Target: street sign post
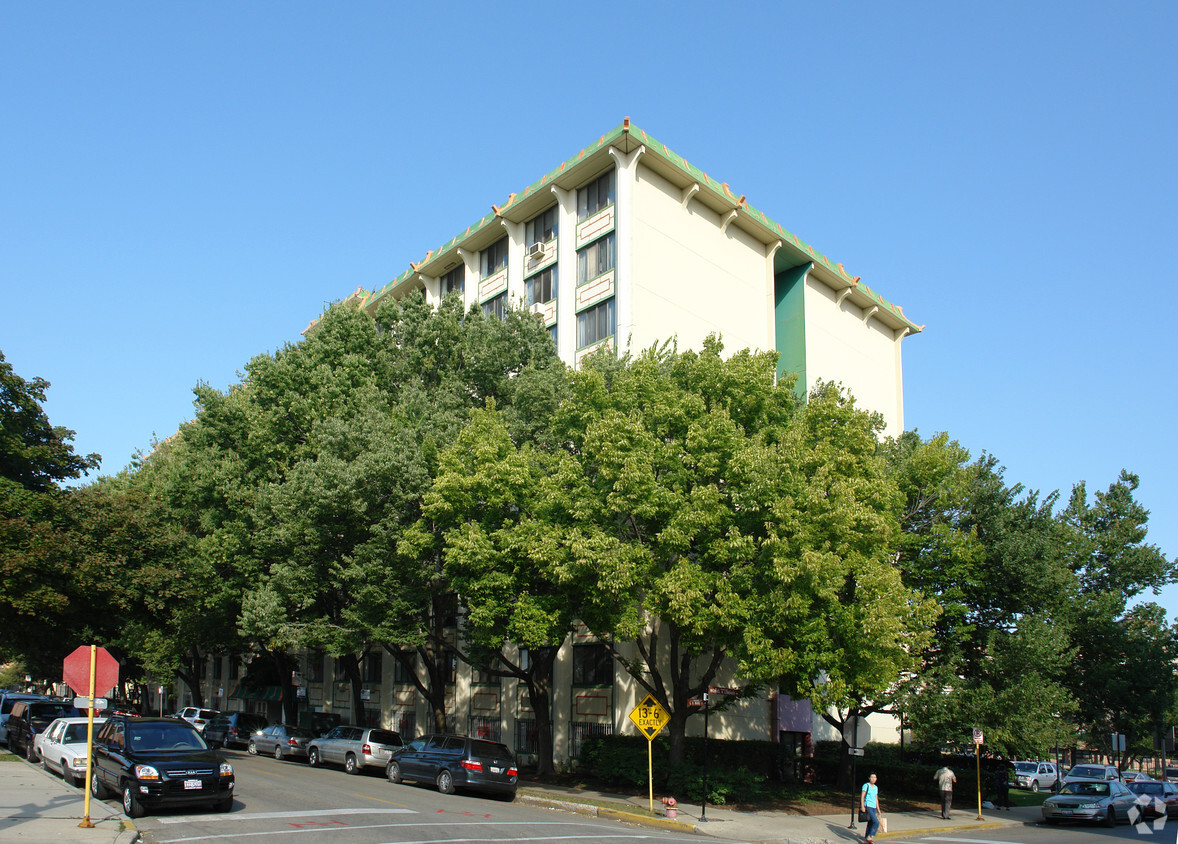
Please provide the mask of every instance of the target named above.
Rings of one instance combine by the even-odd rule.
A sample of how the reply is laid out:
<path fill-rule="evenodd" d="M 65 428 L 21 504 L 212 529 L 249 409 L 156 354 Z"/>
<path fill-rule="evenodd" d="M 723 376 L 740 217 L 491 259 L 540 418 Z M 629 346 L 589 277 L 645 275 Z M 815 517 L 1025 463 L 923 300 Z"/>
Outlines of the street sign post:
<path fill-rule="evenodd" d="M 653 770 L 651 742 L 669 721 L 671 717 L 667 711 L 652 695 L 648 694 L 629 714 L 629 718 L 648 740 L 648 774 L 650 811 L 653 815 Z"/>
<path fill-rule="evenodd" d="M 980 749 L 984 739 L 982 728 L 972 728 L 972 738 L 975 745 L 976 779 L 977 777 L 977 799 L 978 809 L 977 820 L 983 820 L 982 809 L 980 762 Z"/>
<path fill-rule="evenodd" d="M 79 647 L 63 660 L 63 681 L 76 692 L 87 690 L 88 702 L 98 703 L 97 697 L 113 691 L 118 682 L 118 663 L 105 648 L 93 645 Z M 95 828 L 90 819 L 90 806 L 91 792 L 93 733 L 95 707 L 91 706 L 87 708 L 88 716 L 84 816 L 78 827 L 83 828 Z"/>

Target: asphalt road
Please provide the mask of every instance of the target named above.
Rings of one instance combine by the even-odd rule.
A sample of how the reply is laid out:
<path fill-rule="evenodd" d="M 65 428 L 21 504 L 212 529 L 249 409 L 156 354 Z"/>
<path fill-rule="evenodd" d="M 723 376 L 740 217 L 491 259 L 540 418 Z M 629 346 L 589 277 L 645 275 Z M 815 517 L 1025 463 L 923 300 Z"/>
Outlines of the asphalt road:
<path fill-rule="evenodd" d="M 304 762 L 280 762 L 268 757 L 252 757 L 241 751 L 227 751 L 236 773 L 236 797 L 232 813 L 221 814 L 200 810 L 167 810 L 135 820 L 145 842 L 200 842 L 266 844 L 330 841 L 334 844 L 407 844 L 431 842 L 622 842 L 641 839 L 665 842 L 701 840 L 698 836 L 639 827 L 498 799 L 464 794 L 442 795 L 429 786 L 389 783 L 380 771 L 350 776 L 340 769 L 308 767 Z"/>
<path fill-rule="evenodd" d="M 889 844 L 1008 844 L 1099 844 L 1116 841 L 1138 841 L 1142 844 L 1174 844 L 1177 825 L 1172 823 L 1162 829 L 1139 834 L 1132 826 L 1123 823 L 1114 829 L 1081 825 L 1062 825 L 1054 828 L 1043 825 L 947 833 L 934 833 L 899 836 L 890 836 L 880 841 Z"/>

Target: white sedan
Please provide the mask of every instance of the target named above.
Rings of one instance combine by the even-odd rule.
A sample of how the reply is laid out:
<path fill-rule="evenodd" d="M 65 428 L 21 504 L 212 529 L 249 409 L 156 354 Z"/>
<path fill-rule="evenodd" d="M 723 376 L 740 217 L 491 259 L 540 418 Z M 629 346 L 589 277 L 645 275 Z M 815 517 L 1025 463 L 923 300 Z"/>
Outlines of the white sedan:
<path fill-rule="evenodd" d="M 42 768 L 60 773 L 66 781 L 78 786 L 84 785 L 87 757 L 87 728 L 88 719 L 83 717 L 56 718 L 45 731 L 36 736 L 34 745 L 40 757 Z M 106 718 L 94 718 L 94 732 L 105 722 Z"/>

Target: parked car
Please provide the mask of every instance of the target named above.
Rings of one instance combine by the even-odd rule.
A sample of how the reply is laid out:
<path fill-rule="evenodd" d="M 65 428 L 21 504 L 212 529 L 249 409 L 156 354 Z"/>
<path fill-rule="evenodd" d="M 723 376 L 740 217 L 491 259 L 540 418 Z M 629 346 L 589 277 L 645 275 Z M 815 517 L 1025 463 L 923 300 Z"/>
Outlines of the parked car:
<path fill-rule="evenodd" d="M 1081 764 L 1072 767 L 1063 780 L 1064 785 L 1075 782 L 1084 781 L 1120 781 L 1120 773 L 1115 766 L 1107 765 Z"/>
<path fill-rule="evenodd" d="M 233 768 L 219 753 L 211 749 L 194 726 L 173 718 L 128 717 L 110 716 L 96 737 L 93 754 L 91 789 L 95 798 L 102 799 L 112 792 L 121 794 L 123 813 L 134 818 L 158 807 L 211 805 L 223 813 L 232 808 L 235 781 Z"/>
<path fill-rule="evenodd" d="M 35 742 L 36 735 L 45 730 L 55 719 L 63 717 L 80 716 L 80 711 L 69 703 L 47 699 L 15 701 L 7 724 L 9 749 L 12 753 L 25 756 L 28 761 L 37 762 Z"/>
<path fill-rule="evenodd" d="M 249 739 L 268 725 L 269 721 L 264 716 L 252 713 L 236 712 L 227 715 L 229 726 L 225 741 L 225 746 L 233 746 L 248 747 Z"/>
<path fill-rule="evenodd" d="M 194 726 L 198 731 L 203 729 L 206 724 L 218 715 L 223 714 L 216 710 L 194 707 L 187 707 L 178 712 L 176 716 L 186 721 Z"/>
<path fill-rule="evenodd" d="M 84 788 L 88 754 L 87 749 L 88 717 L 65 717 L 54 720 L 43 733 L 38 734 L 35 740 L 36 749 L 43 769 L 58 772 L 68 783 Z M 107 718 L 94 718 L 95 735 L 99 731 Z"/>
<path fill-rule="evenodd" d="M 38 700 L 43 701 L 51 699 L 43 695 L 6 691 L 0 693 L 0 742 L 7 745 L 8 741 L 7 734 L 7 722 L 14 704 L 19 701 Z"/>
<path fill-rule="evenodd" d="M 230 722 L 227 716 L 218 714 L 207 721 L 200 731 L 208 744 L 213 748 L 225 747 L 230 727 Z"/>
<path fill-rule="evenodd" d="M 1160 807 L 1164 806 L 1166 818 L 1178 818 L 1178 786 L 1173 783 L 1150 780 L 1136 780 L 1125 785 L 1138 797 L 1137 804 L 1141 807 L 1144 818 L 1149 819 L 1160 816 L 1162 812 Z"/>
<path fill-rule="evenodd" d="M 267 726 L 248 740 L 247 749 L 251 755 L 264 754 L 272 754 L 279 761 L 288 758 L 307 758 L 307 744 L 317 736 L 313 731 L 307 728 L 283 724 Z"/>
<path fill-rule="evenodd" d="M 1127 820 L 1136 800 L 1136 795 L 1117 779 L 1105 780 L 1080 780 L 1066 783 L 1058 794 L 1046 798 L 1042 805 L 1042 815 L 1047 824 L 1053 825 L 1063 821 L 1081 821 L 1102 822 L 1111 827 L 1121 820 Z"/>
<path fill-rule="evenodd" d="M 342 764 L 349 774 L 359 773 L 363 767 L 385 768 L 394 751 L 403 747 L 404 743 L 398 733 L 378 728 L 369 728 L 351 725 L 342 725 L 334 728 L 325 735 L 309 741 L 307 748 L 309 765 L 316 766 L 326 763 Z"/>
<path fill-rule="evenodd" d="M 392 783 L 399 783 L 406 779 L 421 782 L 434 782 L 441 793 L 452 794 L 459 789 L 466 789 L 491 792 L 514 798 L 518 783 L 518 771 L 513 757 L 506 745 L 488 740 L 456 735 L 428 735 L 411 742 L 392 756 L 386 768 L 386 776 Z"/>
<path fill-rule="evenodd" d="M 1167 781 L 1171 781 L 1178 782 L 1178 767 L 1172 766 L 1166 766 L 1163 779 Z"/>
<path fill-rule="evenodd" d="M 1154 781 L 1152 777 L 1143 772 L 1137 771 L 1123 771 L 1120 777 L 1123 783 L 1128 785 L 1134 782 L 1150 782 Z"/>
<path fill-rule="evenodd" d="M 1043 789 L 1054 790 L 1057 785 L 1058 773 L 1054 763 L 1043 761 L 1016 761 L 1012 763 L 1014 770 L 1012 785 L 1018 788 L 1026 789 L 1037 792 Z"/>

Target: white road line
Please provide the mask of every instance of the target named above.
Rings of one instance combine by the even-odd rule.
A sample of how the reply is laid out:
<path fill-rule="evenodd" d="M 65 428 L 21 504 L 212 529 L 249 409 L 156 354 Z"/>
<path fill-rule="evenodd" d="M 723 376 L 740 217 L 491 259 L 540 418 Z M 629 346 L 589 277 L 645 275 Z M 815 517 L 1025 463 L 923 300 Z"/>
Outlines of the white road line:
<path fill-rule="evenodd" d="M 470 844 L 474 842 L 513 842 L 578 841 L 582 840 L 603 841 L 614 839 L 631 840 L 689 841 L 698 842 L 698 838 L 674 838 L 587 824 L 568 823 L 560 824 L 526 822 L 446 824 L 450 827 L 470 826 L 479 828 L 513 826 L 564 826 L 587 827 L 595 830 L 592 834 L 499 838 L 478 837 L 464 838 L 445 838 L 452 844 Z M 379 824 L 359 826 L 323 827 L 304 829 L 276 830 L 244 833 L 240 832 L 227 834 L 168 839 L 166 844 L 181 844 L 185 842 L 210 841 L 272 835 L 310 834 L 323 835 L 330 832 L 341 833 L 395 827 L 399 829 L 415 826 L 435 827 L 439 824 L 416 824 Z M 387 844 L 437 844 L 438 838 L 415 840 L 396 840 Z M 734 840 L 727 844 L 744 844 Z"/>
<path fill-rule="evenodd" d="M 1018 844 L 1020 843 L 1007 840 L 966 838 L 944 837 L 922 837 L 920 841 L 955 842 L 965 842 L 965 844 Z"/>
<path fill-rule="evenodd" d="M 366 814 L 417 814 L 414 810 L 403 808 L 389 808 L 375 807 L 369 808 L 325 809 L 317 810 L 297 810 L 278 812 L 240 813 L 226 813 L 191 816 L 175 816 L 155 817 L 154 820 L 162 824 L 170 824 L 230 820 L 237 821 L 244 820 L 294 818 L 322 816 Z"/>

